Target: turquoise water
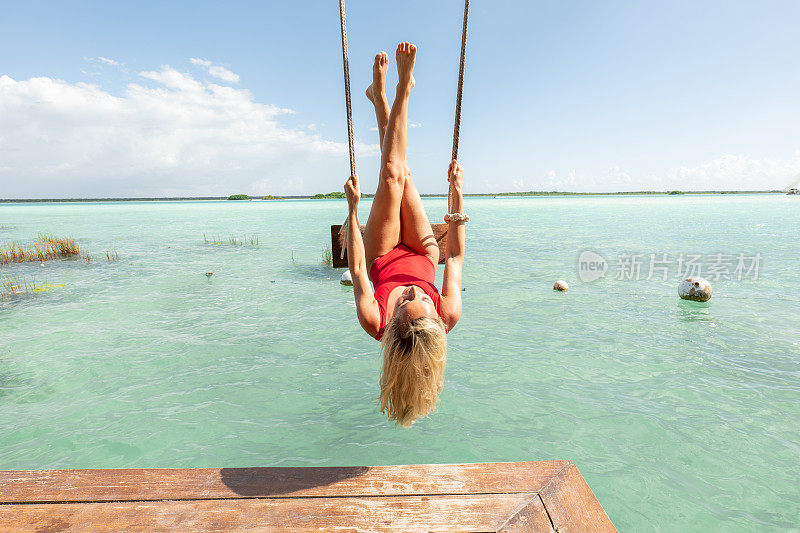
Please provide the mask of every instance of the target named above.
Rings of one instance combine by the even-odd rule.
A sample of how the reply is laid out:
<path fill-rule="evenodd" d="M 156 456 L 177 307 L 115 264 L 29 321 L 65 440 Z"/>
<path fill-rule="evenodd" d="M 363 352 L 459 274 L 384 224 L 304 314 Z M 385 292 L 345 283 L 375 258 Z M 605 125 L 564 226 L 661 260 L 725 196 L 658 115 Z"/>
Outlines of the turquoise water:
<path fill-rule="evenodd" d="M 92 262 L 67 261 L 0 267 L 0 272 L 66 286 L 37 294 L 0 300 L 0 465 L 1 469 L 348 465 L 573 459 L 617 527 L 624 531 L 749 530 L 800 528 L 800 276 L 798 269 L 800 199 L 781 195 L 618 197 L 470 198 L 463 318 L 450 336 L 446 382 L 438 411 L 409 430 L 394 429 L 377 410 L 378 344 L 359 330 L 350 288 L 339 285 L 340 272 L 319 264 L 331 224 L 344 220 L 344 201 L 83 203 L 77 204 L 0 204 L 0 243 L 34 238 L 39 231 L 74 237 L 93 257 Z M 706 305 L 677 299 L 677 270 L 667 279 L 615 280 L 614 264 L 622 254 L 762 254 L 757 278 L 712 281 L 715 295 Z M 603 255 L 613 266 L 603 279 L 587 284 L 578 279 L 577 257 L 586 248 Z M 258 236 L 258 246 L 205 245 L 206 236 Z M 425 199 L 431 217 L 439 221 L 445 210 L 445 199 Z M 571 283 L 568 294 L 553 293 L 550 286 L 559 277 Z M 104 250 L 117 249 L 119 262 L 107 263 Z M 360 217 L 365 221 L 370 203 L 364 200 Z"/>

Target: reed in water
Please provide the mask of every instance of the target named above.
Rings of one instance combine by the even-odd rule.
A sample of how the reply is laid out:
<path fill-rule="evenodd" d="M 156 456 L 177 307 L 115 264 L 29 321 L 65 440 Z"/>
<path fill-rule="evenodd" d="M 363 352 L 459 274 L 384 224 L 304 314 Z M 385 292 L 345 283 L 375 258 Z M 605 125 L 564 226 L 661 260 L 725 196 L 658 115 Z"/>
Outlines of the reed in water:
<path fill-rule="evenodd" d="M 37 262 L 65 258 L 82 255 L 80 248 L 73 238 L 61 238 L 46 234 L 39 234 L 38 238 L 29 243 L 13 242 L 0 246 L 0 265 L 39 261 Z"/>

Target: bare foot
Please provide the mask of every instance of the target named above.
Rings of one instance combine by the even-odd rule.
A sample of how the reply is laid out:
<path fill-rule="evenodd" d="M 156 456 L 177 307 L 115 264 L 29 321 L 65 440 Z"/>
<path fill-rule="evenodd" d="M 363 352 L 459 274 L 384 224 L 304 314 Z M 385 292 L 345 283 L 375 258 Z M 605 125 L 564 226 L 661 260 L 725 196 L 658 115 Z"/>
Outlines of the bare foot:
<path fill-rule="evenodd" d="M 386 100 L 385 86 L 388 67 L 388 55 L 384 52 L 380 52 L 375 57 L 373 68 L 373 82 L 366 90 L 366 97 L 374 104 L 379 100 Z"/>
<path fill-rule="evenodd" d="M 396 55 L 397 66 L 399 78 L 398 88 L 402 90 L 409 91 L 414 87 L 415 81 L 412 74 L 415 62 L 415 58 L 417 50 L 416 46 L 407 42 L 402 42 L 398 44 Z"/>

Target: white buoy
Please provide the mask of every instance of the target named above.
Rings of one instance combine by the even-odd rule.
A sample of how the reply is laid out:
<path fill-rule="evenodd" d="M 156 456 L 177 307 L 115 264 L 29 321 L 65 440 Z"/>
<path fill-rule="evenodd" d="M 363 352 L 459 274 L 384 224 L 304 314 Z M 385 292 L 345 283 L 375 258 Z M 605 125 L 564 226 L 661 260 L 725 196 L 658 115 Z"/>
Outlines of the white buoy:
<path fill-rule="evenodd" d="M 563 292 L 567 292 L 569 289 L 567 282 L 563 280 L 558 280 L 554 283 L 553 288 L 553 290 L 556 291 Z"/>
<path fill-rule="evenodd" d="M 712 295 L 712 286 L 706 279 L 699 277 L 690 277 L 685 279 L 679 284 L 678 293 L 681 299 L 702 302 L 708 301 Z"/>
<path fill-rule="evenodd" d="M 340 281 L 342 285 L 351 286 L 353 285 L 352 277 L 349 269 L 344 271 L 341 277 Z"/>

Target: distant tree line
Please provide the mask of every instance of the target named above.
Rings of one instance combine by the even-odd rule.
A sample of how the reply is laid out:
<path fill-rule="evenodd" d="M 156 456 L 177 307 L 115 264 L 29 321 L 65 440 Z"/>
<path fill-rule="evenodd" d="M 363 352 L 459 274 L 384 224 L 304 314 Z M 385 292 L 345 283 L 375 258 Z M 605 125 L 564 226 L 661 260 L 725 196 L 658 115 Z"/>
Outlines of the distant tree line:
<path fill-rule="evenodd" d="M 346 198 L 346 194 L 344 192 L 340 192 L 332 192 L 324 194 L 322 193 L 317 194 L 311 197 L 313 199 L 341 199 Z"/>

